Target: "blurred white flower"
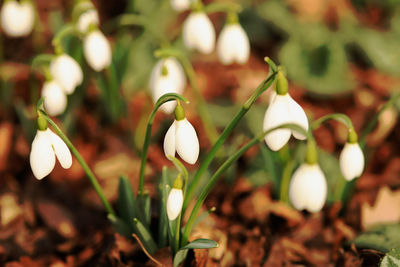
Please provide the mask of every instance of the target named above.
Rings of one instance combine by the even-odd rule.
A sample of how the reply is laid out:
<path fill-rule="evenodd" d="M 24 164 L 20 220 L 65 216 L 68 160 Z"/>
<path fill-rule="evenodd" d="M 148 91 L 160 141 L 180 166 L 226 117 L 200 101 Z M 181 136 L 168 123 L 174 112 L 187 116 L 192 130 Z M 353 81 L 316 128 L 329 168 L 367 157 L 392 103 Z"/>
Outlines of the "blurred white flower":
<path fill-rule="evenodd" d="M 297 210 L 301 210 L 305 209 L 311 212 L 317 212 L 321 210 L 325 203 L 327 195 L 327 184 L 326 179 L 323 173 L 318 164 L 311 164 L 303 163 L 295 172 L 290 183 L 289 194 L 290 201 Z"/>
<path fill-rule="evenodd" d="M 200 52 L 206 54 L 210 54 L 214 50 L 215 42 L 215 31 L 212 23 L 208 17 L 205 12 L 192 12 L 185 21 L 183 25 L 183 39 L 185 46 L 191 49 L 196 49 Z"/>
<path fill-rule="evenodd" d="M 344 177 L 348 181 L 350 181 L 357 177 L 361 175 L 363 171 L 365 162 L 364 159 L 364 155 L 358 143 L 349 143 L 347 141 L 340 155 L 339 159 L 341 171 Z"/>
<path fill-rule="evenodd" d="M 190 0 L 171 0 L 171 5 L 173 9 L 179 12 L 189 9 L 191 2 Z"/>
<path fill-rule="evenodd" d="M 89 26 L 91 25 L 95 25 L 98 26 L 99 24 L 99 16 L 97 10 L 94 8 L 93 8 L 86 11 L 80 15 L 76 24 L 77 30 L 83 34 L 84 34 L 89 30 Z"/>
<path fill-rule="evenodd" d="M 155 102 L 163 95 L 167 93 L 175 93 L 182 94 L 184 89 L 186 86 L 186 79 L 184 71 L 181 65 L 178 60 L 172 57 L 162 59 L 157 62 L 152 71 L 150 78 L 149 86 L 153 97 L 153 101 Z M 160 107 L 162 111 L 169 114 L 175 109 L 176 105 L 176 101 L 170 101 L 165 103 Z"/>
<path fill-rule="evenodd" d="M 72 164 L 72 157 L 69 149 L 62 139 L 48 128 L 45 130 L 38 130 L 32 144 L 30 155 L 30 162 L 31 168 L 35 177 L 40 180 L 49 174 L 53 169 L 55 165 L 56 156 L 64 170 L 70 168 Z"/>
<path fill-rule="evenodd" d="M 56 116 L 61 114 L 65 111 L 67 104 L 67 97 L 65 92 L 61 85 L 56 81 L 54 80 L 50 80 L 52 81 L 46 81 L 43 86 L 42 91 L 42 96 L 44 99 L 44 106 L 47 112 L 52 116 Z"/>
<path fill-rule="evenodd" d="M 304 111 L 300 105 L 295 101 L 291 97 L 288 92 L 284 95 L 280 95 L 278 94 L 271 96 L 271 103 L 265 113 L 263 127 L 264 131 L 277 127 L 280 125 L 289 123 L 296 124 L 303 128 L 306 131 L 308 131 L 308 120 L 306 115 Z M 265 136 L 265 141 L 271 150 L 276 151 L 282 148 L 288 141 L 292 133 L 296 139 L 303 140 L 307 137 L 297 131 L 293 131 L 287 128 L 282 128 L 273 131 Z"/>
<path fill-rule="evenodd" d="M 8 36 L 13 37 L 20 37 L 28 35 L 32 31 L 34 22 L 34 8 L 31 2 L 26 1 L 18 2 L 14 0 L 9 1 L 5 1 L 2 8 L 0 15 L 1 15 L 1 21 L 2 27 L 4 31 Z"/>
<path fill-rule="evenodd" d="M 164 141 L 164 152 L 166 157 L 171 156 L 175 156 L 175 152 L 177 152 L 181 158 L 189 164 L 193 164 L 197 161 L 199 153 L 199 143 L 197 135 L 195 130 L 191 123 L 185 118 L 181 120 L 175 120 L 170 127 L 167 132 Z"/>
<path fill-rule="evenodd" d="M 93 30 L 87 34 L 84 38 L 84 55 L 89 65 L 97 72 L 101 71 L 110 65 L 112 58 L 111 47 L 108 41 L 102 32 L 98 30 Z"/>
<path fill-rule="evenodd" d="M 182 207 L 183 203 L 183 193 L 182 189 L 174 188 L 172 188 L 169 193 L 167 201 L 167 215 L 170 221 L 174 220 L 178 217 L 181 212 Z"/>
<path fill-rule="evenodd" d="M 250 50 L 250 45 L 249 40 L 247 35 L 239 23 L 229 23 L 224 26 L 221 32 L 217 44 L 217 53 L 219 58 L 222 63 L 226 65 L 234 63 L 235 61 L 240 64 L 244 64 L 248 61 Z"/>
<path fill-rule="evenodd" d="M 66 54 L 63 54 L 56 57 L 50 64 L 50 73 L 55 80 L 62 86 L 66 94 L 70 94 L 74 92 L 75 88 L 82 83 L 83 79 L 83 75 L 82 70 L 80 66 L 73 58 Z"/>

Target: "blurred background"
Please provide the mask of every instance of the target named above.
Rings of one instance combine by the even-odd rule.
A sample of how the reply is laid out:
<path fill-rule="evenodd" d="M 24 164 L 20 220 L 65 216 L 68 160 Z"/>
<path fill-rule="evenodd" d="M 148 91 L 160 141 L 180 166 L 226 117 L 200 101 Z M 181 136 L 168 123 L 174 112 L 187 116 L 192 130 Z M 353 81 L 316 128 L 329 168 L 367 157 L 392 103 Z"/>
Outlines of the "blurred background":
<path fill-rule="evenodd" d="M 399 247 L 400 233 L 399 227 L 383 231 L 385 239 L 362 240 L 361 246 L 375 249 L 361 250 L 348 243 L 372 224 L 400 222 L 400 176 L 400 131 L 398 125 L 399 98 L 394 98 L 400 87 L 400 0 L 302 0 L 232 1 L 244 7 L 238 19 L 251 40 L 251 56 L 246 64 L 225 66 L 220 63 L 215 52 L 209 55 L 194 53 L 183 47 L 181 27 L 189 12 L 176 13 L 168 0 L 92 1 L 100 15 L 100 27 L 112 45 L 113 55 L 111 68 L 98 74 L 89 68 L 83 57 L 82 40 L 72 35 L 63 39 L 63 46 L 68 54 L 78 61 L 84 72 L 84 81 L 69 98 L 66 112 L 54 119 L 65 131 L 99 178 L 109 200 L 115 201 L 120 173 L 127 174 L 136 190 L 142 147 L 147 119 L 153 106 L 148 87 L 150 73 L 156 61 L 154 51 L 160 47 L 160 39 L 165 38 L 191 58 L 199 85 L 214 125 L 221 130 L 229 123 L 241 105 L 267 76 L 269 67 L 262 61 L 266 55 L 286 68 L 292 97 L 304 108 L 310 120 L 332 113 L 340 112 L 349 116 L 365 145 L 366 169 L 362 176 L 350 186 L 340 204 L 333 191 L 341 177 L 337 157 L 347 137 L 347 128 L 337 123 L 329 123 L 315 131 L 316 140 L 321 149 L 320 164 L 327 177 L 329 188 L 328 205 L 321 213 L 310 215 L 296 211 L 277 199 L 281 176 L 295 168 L 286 170 L 287 159 L 294 156 L 299 164 L 304 154 L 304 144 L 294 145 L 282 152 L 272 152 L 263 144 L 249 151 L 227 173 L 206 202 L 206 207 L 217 206 L 217 212 L 193 234 L 212 238 L 220 243 L 220 247 L 206 252 L 195 252 L 189 257 L 200 266 L 279 266 L 290 263 L 330 266 L 375 266 L 385 251 L 369 246 L 376 243 L 387 248 Z M 35 109 L 45 78 L 41 72 L 31 67 L 32 60 L 37 54 L 54 53 L 51 40 L 64 25 L 71 22 L 74 1 L 35 0 L 36 18 L 33 31 L 26 37 L 12 38 L 1 32 L 0 45 L 0 262 L 9 266 L 120 266 L 145 263 L 146 259 L 137 244 L 114 234 L 108 223 L 100 201 L 90 186 L 80 165 L 74 161 L 70 170 L 64 170 L 58 164 L 50 176 L 39 182 L 34 178 L 29 165 L 30 146 L 36 132 Z M 157 185 L 162 165 L 172 166 L 162 152 L 163 137 L 172 121 L 171 115 L 158 114 L 155 121 L 146 176 L 146 188 L 157 199 Z M 264 93 L 239 126 L 224 149 L 228 155 L 260 131 L 265 110 L 268 105 L 269 93 Z M 192 89 L 186 88 L 184 95 L 193 102 L 187 109 L 187 116 L 198 132 L 201 149 L 200 162 L 211 145 L 198 114 Z M 141 14 L 148 19 L 146 27 L 127 25 L 120 19 L 123 14 Z M 225 13 L 218 12 L 209 14 L 218 35 L 225 22 Z M 377 112 L 392 98 L 383 112 Z M 187 166 L 192 172 L 199 166 Z"/>

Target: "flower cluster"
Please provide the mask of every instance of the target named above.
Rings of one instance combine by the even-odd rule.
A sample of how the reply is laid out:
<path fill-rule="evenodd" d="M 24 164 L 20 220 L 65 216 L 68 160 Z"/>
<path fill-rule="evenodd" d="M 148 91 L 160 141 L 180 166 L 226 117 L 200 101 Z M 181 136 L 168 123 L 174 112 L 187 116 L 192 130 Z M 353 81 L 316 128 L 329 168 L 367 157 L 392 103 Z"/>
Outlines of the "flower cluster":
<path fill-rule="evenodd" d="M 9 1 L 5 1 L 0 14 L 1 20 L 1 24 L 4 31 L 8 36 L 13 37 L 22 37 L 28 35 L 32 31 L 35 17 L 33 5 L 31 1 L 21 1 L 11 0 Z"/>

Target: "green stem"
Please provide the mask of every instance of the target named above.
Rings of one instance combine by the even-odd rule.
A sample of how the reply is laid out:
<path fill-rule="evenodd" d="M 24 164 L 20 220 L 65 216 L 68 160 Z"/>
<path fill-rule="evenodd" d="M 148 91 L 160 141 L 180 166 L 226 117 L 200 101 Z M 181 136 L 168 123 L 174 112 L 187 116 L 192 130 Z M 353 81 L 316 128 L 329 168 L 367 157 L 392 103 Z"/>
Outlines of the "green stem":
<path fill-rule="evenodd" d="M 187 244 L 192 229 L 198 213 L 200 209 L 206 198 L 218 180 L 222 173 L 224 173 L 231 165 L 234 162 L 250 148 L 254 145 L 264 140 L 265 135 L 275 130 L 282 128 L 289 128 L 304 134 L 308 135 L 306 131 L 298 125 L 294 124 L 284 124 L 277 127 L 270 129 L 255 137 L 251 140 L 223 163 L 209 180 L 207 184 L 204 186 L 202 191 L 191 213 L 185 228 L 182 239 L 181 246 L 183 246 Z"/>
<path fill-rule="evenodd" d="M 33 69 L 47 67 L 55 57 L 54 55 L 50 54 L 40 54 L 36 56 L 35 56 L 32 61 L 31 66 Z"/>
<path fill-rule="evenodd" d="M 226 13 L 238 13 L 242 11 L 242 7 L 239 4 L 231 2 L 213 2 L 204 7 L 204 11 L 207 13 L 223 12 Z"/>
<path fill-rule="evenodd" d="M 116 216 L 116 214 L 112 207 L 106 198 L 99 183 L 98 182 L 95 176 L 81 155 L 78 150 L 77 150 L 69 139 L 61 130 L 53 120 L 51 120 L 49 116 L 43 110 L 39 110 L 40 113 L 53 128 L 59 137 L 64 141 L 78 161 L 87 175 L 91 183 L 102 202 L 108 213 L 113 215 Z"/>
<path fill-rule="evenodd" d="M 354 128 L 351 120 L 347 115 L 340 113 L 332 113 L 334 114 L 329 114 L 322 117 L 316 120 L 311 123 L 311 129 L 314 130 L 321 126 L 325 121 L 330 120 L 335 120 L 343 124 L 348 128 L 350 129 Z"/>
<path fill-rule="evenodd" d="M 197 171 L 188 189 L 187 196 L 185 199 L 183 206 L 183 212 L 186 209 L 190 201 L 193 197 L 196 189 L 199 183 L 202 176 L 207 169 L 211 162 L 214 158 L 218 150 L 242 118 L 246 114 L 250 108 L 261 94 L 271 86 L 275 79 L 276 72 L 273 72 L 270 76 L 261 83 L 254 92 L 245 103 L 233 119 L 224 130 L 209 152 Z"/>
<path fill-rule="evenodd" d="M 288 203 L 289 199 L 288 194 L 291 177 L 292 172 L 296 164 L 296 160 L 292 160 L 288 162 L 283 170 L 281 183 L 280 184 L 280 201 L 287 203 Z"/>
<path fill-rule="evenodd" d="M 70 24 L 65 24 L 62 28 L 62 29 L 57 32 L 52 41 L 52 44 L 56 51 L 55 50 L 56 54 L 64 53 L 61 45 L 62 41 L 66 36 L 73 35 L 77 35 L 78 33 L 74 24 L 68 23 Z"/>
<path fill-rule="evenodd" d="M 169 101 L 177 100 L 181 100 L 186 103 L 190 103 L 184 97 L 178 94 L 174 93 L 167 93 L 160 97 L 157 101 L 150 115 L 148 120 L 146 132 L 142 151 L 141 156 L 141 164 L 140 173 L 139 184 L 138 195 L 143 195 L 144 179 L 146 160 L 147 162 L 147 154 L 148 148 L 150 141 L 152 125 L 157 111 L 160 107 L 163 104 Z"/>
<path fill-rule="evenodd" d="M 205 100 L 200 91 L 197 81 L 195 72 L 192 65 L 189 60 L 184 54 L 177 50 L 172 48 L 169 48 L 156 51 L 155 54 L 158 57 L 163 57 L 170 56 L 174 57 L 178 59 L 182 65 L 188 78 L 190 85 L 193 90 L 196 100 L 197 106 L 197 110 L 199 114 L 205 128 L 206 133 L 211 143 L 215 143 L 218 138 L 218 133 L 212 122 L 210 115 L 207 108 Z"/>

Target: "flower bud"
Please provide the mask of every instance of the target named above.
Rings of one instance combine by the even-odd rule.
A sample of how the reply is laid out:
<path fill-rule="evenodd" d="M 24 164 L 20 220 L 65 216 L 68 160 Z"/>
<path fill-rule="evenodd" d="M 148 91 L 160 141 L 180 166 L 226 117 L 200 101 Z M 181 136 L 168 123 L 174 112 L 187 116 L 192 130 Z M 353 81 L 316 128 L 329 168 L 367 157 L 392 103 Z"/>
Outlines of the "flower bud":
<path fill-rule="evenodd" d="M 217 44 L 217 53 L 219 58 L 222 63 L 226 65 L 234 63 L 235 61 L 240 64 L 244 64 L 248 61 L 250 50 L 250 44 L 247 35 L 239 23 L 234 23 L 225 25 L 220 34 Z"/>
<path fill-rule="evenodd" d="M 84 38 L 84 55 L 87 61 L 91 68 L 98 72 L 103 70 L 111 64 L 112 57 L 110 44 L 106 38 L 103 33 L 98 30 L 93 30 L 87 34 Z"/>
<path fill-rule="evenodd" d="M 65 94 L 69 94 L 73 93 L 76 87 L 82 83 L 83 79 L 83 74 L 82 70 L 80 66 L 73 58 L 66 54 L 63 54 L 56 57 L 50 64 L 50 73 L 55 80 L 63 87 Z"/>
<path fill-rule="evenodd" d="M 182 207 L 183 203 L 183 192 L 181 188 L 172 188 L 170 192 L 169 193 L 167 201 L 167 215 L 170 221 L 174 220 L 178 217 L 181 212 Z"/>
<path fill-rule="evenodd" d="M 64 90 L 58 82 L 54 80 L 50 80 L 52 81 L 46 81 L 43 86 L 42 91 L 42 96 L 44 99 L 44 106 L 47 112 L 52 116 L 56 116 L 61 114 L 65 111 L 67 104 L 67 97 L 64 91 Z"/>
<path fill-rule="evenodd" d="M 18 2 L 14 0 L 9 1 L 5 1 L 0 14 L 2 27 L 4 31 L 8 36 L 13 37 L 20 37 L 28 35 L 32 31 L 34 22 L 34 8 L 31 2 L 26 1 Z"/>
<path fill-rule="evenodd" d="M 76 26 L 79 32 L 83 33 L 81 34 L 86 34 L 89 29 L 90 25 L 94 25 L 98 26 L 99 24 L 99 16 L 97 10 L 94 8 L 93 8 L 86 11 L 80 15 L 76 24 Z"/>
<path fill-rule="evenodd" d="M 215 42 L 215 31 L 212 23 L 208 17 L 205 12 L 193 12 L 188 16 L 183 25 L 183 39 L 185 46 L 191 49 L 196 49 L 200 52 L 204 54 L 210 54 L 214 50 Z"/>
<path fill-rule="evenodd" d="M 303 163 L 295 172 L 290 183 L 289 192 L 289 196 L 290 200 L 294 207 L 298 210 L 302 210 L 304 209 L 310 212 L 317 212 L 321 210 L 325 203 L 327 195 L 327 184 L 326 179 L 322 171 L 317 163 L 311 164 Z"/>
<path fill-rule="evenodd" d="M 348 181 L 350 181 L 357 177 L 361 175 L 363 171 L 365 162 L 363 153 L 358 143 L 352 143 L 346 142 L 346 143 L 340 155 L 339 159 L 341 171 L 344 177 Z"/>

